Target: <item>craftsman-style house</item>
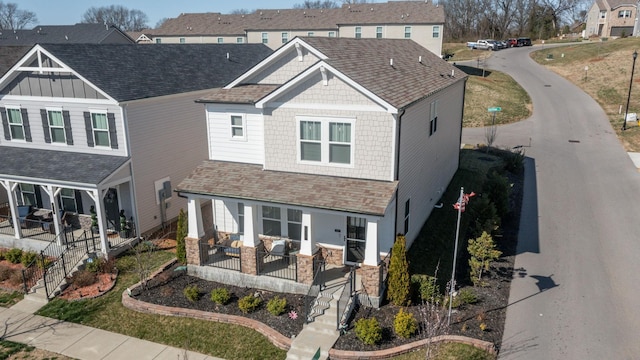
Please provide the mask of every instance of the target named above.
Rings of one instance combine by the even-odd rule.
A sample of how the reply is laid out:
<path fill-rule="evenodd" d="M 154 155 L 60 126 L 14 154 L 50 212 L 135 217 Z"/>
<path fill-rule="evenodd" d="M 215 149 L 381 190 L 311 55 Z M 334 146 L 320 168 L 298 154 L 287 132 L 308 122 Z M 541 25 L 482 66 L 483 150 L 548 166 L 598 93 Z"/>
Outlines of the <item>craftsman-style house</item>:
<path fill-rule="evenodd" d="M 54 241 L 61 244 L 77 238 L 78 231 L 98 233 L 100 247 L 107 255 L 111 247 L 162 226 L 176 215 L 187 203 L 171 191 L 172 185 L 183 178 L 207 156 L 207 139 L 202 130 L 202 108 L 193 102 L 216 88 L 225 85 L 270 54 L 272 50 L 260 44 L 142 46 L 133 44 L 41 44 L 34 46 L 0 78 L 0 232 L 0 246 L 39 249 Z"/>
<path fill-rule="evenodd" d="M 410 245 L 458 168 L 466 75 L 412 40 L 302 37 L 294 39 L 227 85 L 199 98 L 207 113 L 208 158 L 177 186 L 178 194 L 188 199 L 188 222 L 187 252 L 190 271 L 216 280 L 303 293 L 313 281 L 315 260 L 322 258 L 327 264 L 356 266 L 367 294 L 374 305 L 380 300 L 384 257 L 389 253 L 397 234 L 405 234 Z"/>

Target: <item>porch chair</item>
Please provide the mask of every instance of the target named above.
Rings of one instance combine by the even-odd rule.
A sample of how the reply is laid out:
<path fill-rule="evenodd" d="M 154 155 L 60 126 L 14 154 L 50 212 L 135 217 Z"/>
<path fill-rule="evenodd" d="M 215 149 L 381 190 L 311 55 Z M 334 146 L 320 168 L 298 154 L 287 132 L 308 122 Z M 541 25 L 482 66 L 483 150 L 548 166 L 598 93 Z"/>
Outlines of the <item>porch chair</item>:
<path fill-rule="evenodd" d="M 266 256 L 272 255 L 273 256 L 277 256 L 281 257 L 286 255 L 286 251 L 287 247 L 286 240 L 283 239 L 279 240 L 274 240 L 272 243 L 270 251 L 265 248 L 265 250 L 267 254 Z"/>
<path fill-rule="evenodd" d="M 29 227 L 32 223 L 28 220 L 35 220 L 35 218 L 33 214 L 34 212 L 31 206 L 32 205 L 19 205 L 18 207 L 17 205 L 18 215 L 19 221 L 21 228 L 25 229 Z M 12 218 L 10 218 L 10 222 L 13 227 L 13 225 Z"/>

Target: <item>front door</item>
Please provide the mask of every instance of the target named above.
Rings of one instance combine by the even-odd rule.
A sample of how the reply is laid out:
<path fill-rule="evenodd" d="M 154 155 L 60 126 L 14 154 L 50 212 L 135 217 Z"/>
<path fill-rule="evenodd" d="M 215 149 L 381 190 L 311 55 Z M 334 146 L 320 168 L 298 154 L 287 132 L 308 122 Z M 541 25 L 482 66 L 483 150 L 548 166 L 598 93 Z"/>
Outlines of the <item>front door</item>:
<path fill-rule="evenodd" d="M 366 232 L 367 222 L 365 218 L 351 217 L 347 217 L 347 231 L 345 255 L 345 263 L 354 264 L 363 262 L 365 256 L 366 238 Z"/>
<path fill-rule="evenodd" d="M 105 212 L 107 223 L 107 229 L 115 229 L 116 231 L 120 231 L 119 212 L 119 208 L 117 192 L 116 188 L 109 188 L 104 198 L 104 202 Z"/>

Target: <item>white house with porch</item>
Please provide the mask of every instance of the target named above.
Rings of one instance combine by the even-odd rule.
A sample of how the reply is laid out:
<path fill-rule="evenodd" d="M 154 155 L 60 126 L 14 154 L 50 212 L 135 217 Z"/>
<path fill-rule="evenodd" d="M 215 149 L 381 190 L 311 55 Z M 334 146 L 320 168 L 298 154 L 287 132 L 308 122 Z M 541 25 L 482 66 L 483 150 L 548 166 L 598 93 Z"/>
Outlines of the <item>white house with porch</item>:
<path fill-rule="evenodd" d="M 406 234 L 410 246 L 458 167 L 465 83 L 467 75 L 411 40 L 302 37 L 294 39 L 226 86 L 198 99 L 206 108 L 209 157 L 176 187 L 180 195 L 188 198 L 189 231 L 187 241 L 188 261 L 193 272 L 226 273 L 227 279 L 303 292 L 297 284 L 311 285 L 315 274 L 313 263 L 319 259 L 337 266 L 356 266 L 365 291 L 374 304 L 380 300 L 385 257 L 394 243 L 396 234 Z M 262 274 L 281 278 L 276 282 L 256 281 Z M 284 265 L 276 266 L 276 258 L 288 258 Z M 276 255 L 275 245 L 286 244 Z M 244 274 L 228 276 L 229 270 Z"/>
<path fill-rule="evenodd" d="M 193 101 L 232 80 L 273 52 L 265 46 L 257 44 L 202 45 L 149 47 L 132 44 L 42 44 L 34 46 L 0 78 L 0 246 L 39 250 L 53 242 L 64 245 L 80 236 L 99 238 L 100 248 L 106 255 L 114 247 L 147 232 L 160 228 L 177 215 L 180 208 L 186 206 L 186 201 L 173 195 L 171 184 L 183 178 L 207 156 L 206 136 L 200 130 L 203 110 Z"/>

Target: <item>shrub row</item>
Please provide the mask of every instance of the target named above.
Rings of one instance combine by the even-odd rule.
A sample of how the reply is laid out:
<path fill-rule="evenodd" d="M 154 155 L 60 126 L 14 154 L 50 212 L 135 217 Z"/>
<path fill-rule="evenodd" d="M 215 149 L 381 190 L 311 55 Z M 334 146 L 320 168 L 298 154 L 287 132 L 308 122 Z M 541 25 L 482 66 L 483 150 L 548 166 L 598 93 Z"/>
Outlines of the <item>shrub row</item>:
<path fill-rule="evenodd" d="M 356 321 L 355 328 L 356 337 L 364 343 L 370 345 L 374 345 L 382 339 L 382 329 L 378 321 L 374 316 L 370 318 L 363 318 Z M 409 338 L 415 334 L 418 328 L 418 324 L 413 314 L 400 309 L 396 315 L 394 321 L 394 332 L 400 337 L 405 338 Z"/>
<path fill-rule="evenodd" d="M 21 263 L 24 267 L 28 266 L 33 263 L 36 259 L 38 255 L 36 252 L 30 251 L 24 251 L 18 248 L 13 248 L 8 250 L 0 251 L 0 260 L 6 260 L 12 263 L 12 264 L 16 264 Z"/>
<path fill-rule="evenodd" d="M 262 299 L 260 297 L 252 295 L 248 295 L 238 300 L 238 308 L 245 314 L 250 313 L 258 309 L 262 303 Z M 267 309 L 273 316 L 278 316 L 284 313 L 287 307 L 287 302 L 285 298 L 275 296 L 267 302 Z M 216 288 L 211 291 L 210 296 L 210 300 L 220 305 L 224 305 L 228 303 L 231 298 L 231 294 L 227 288 Z M 183 294 L 189 301 L 193 302 L 197 301 L 201 298 L 202 292 L 197 285 L 188 285 L 183 290 Z"/>

